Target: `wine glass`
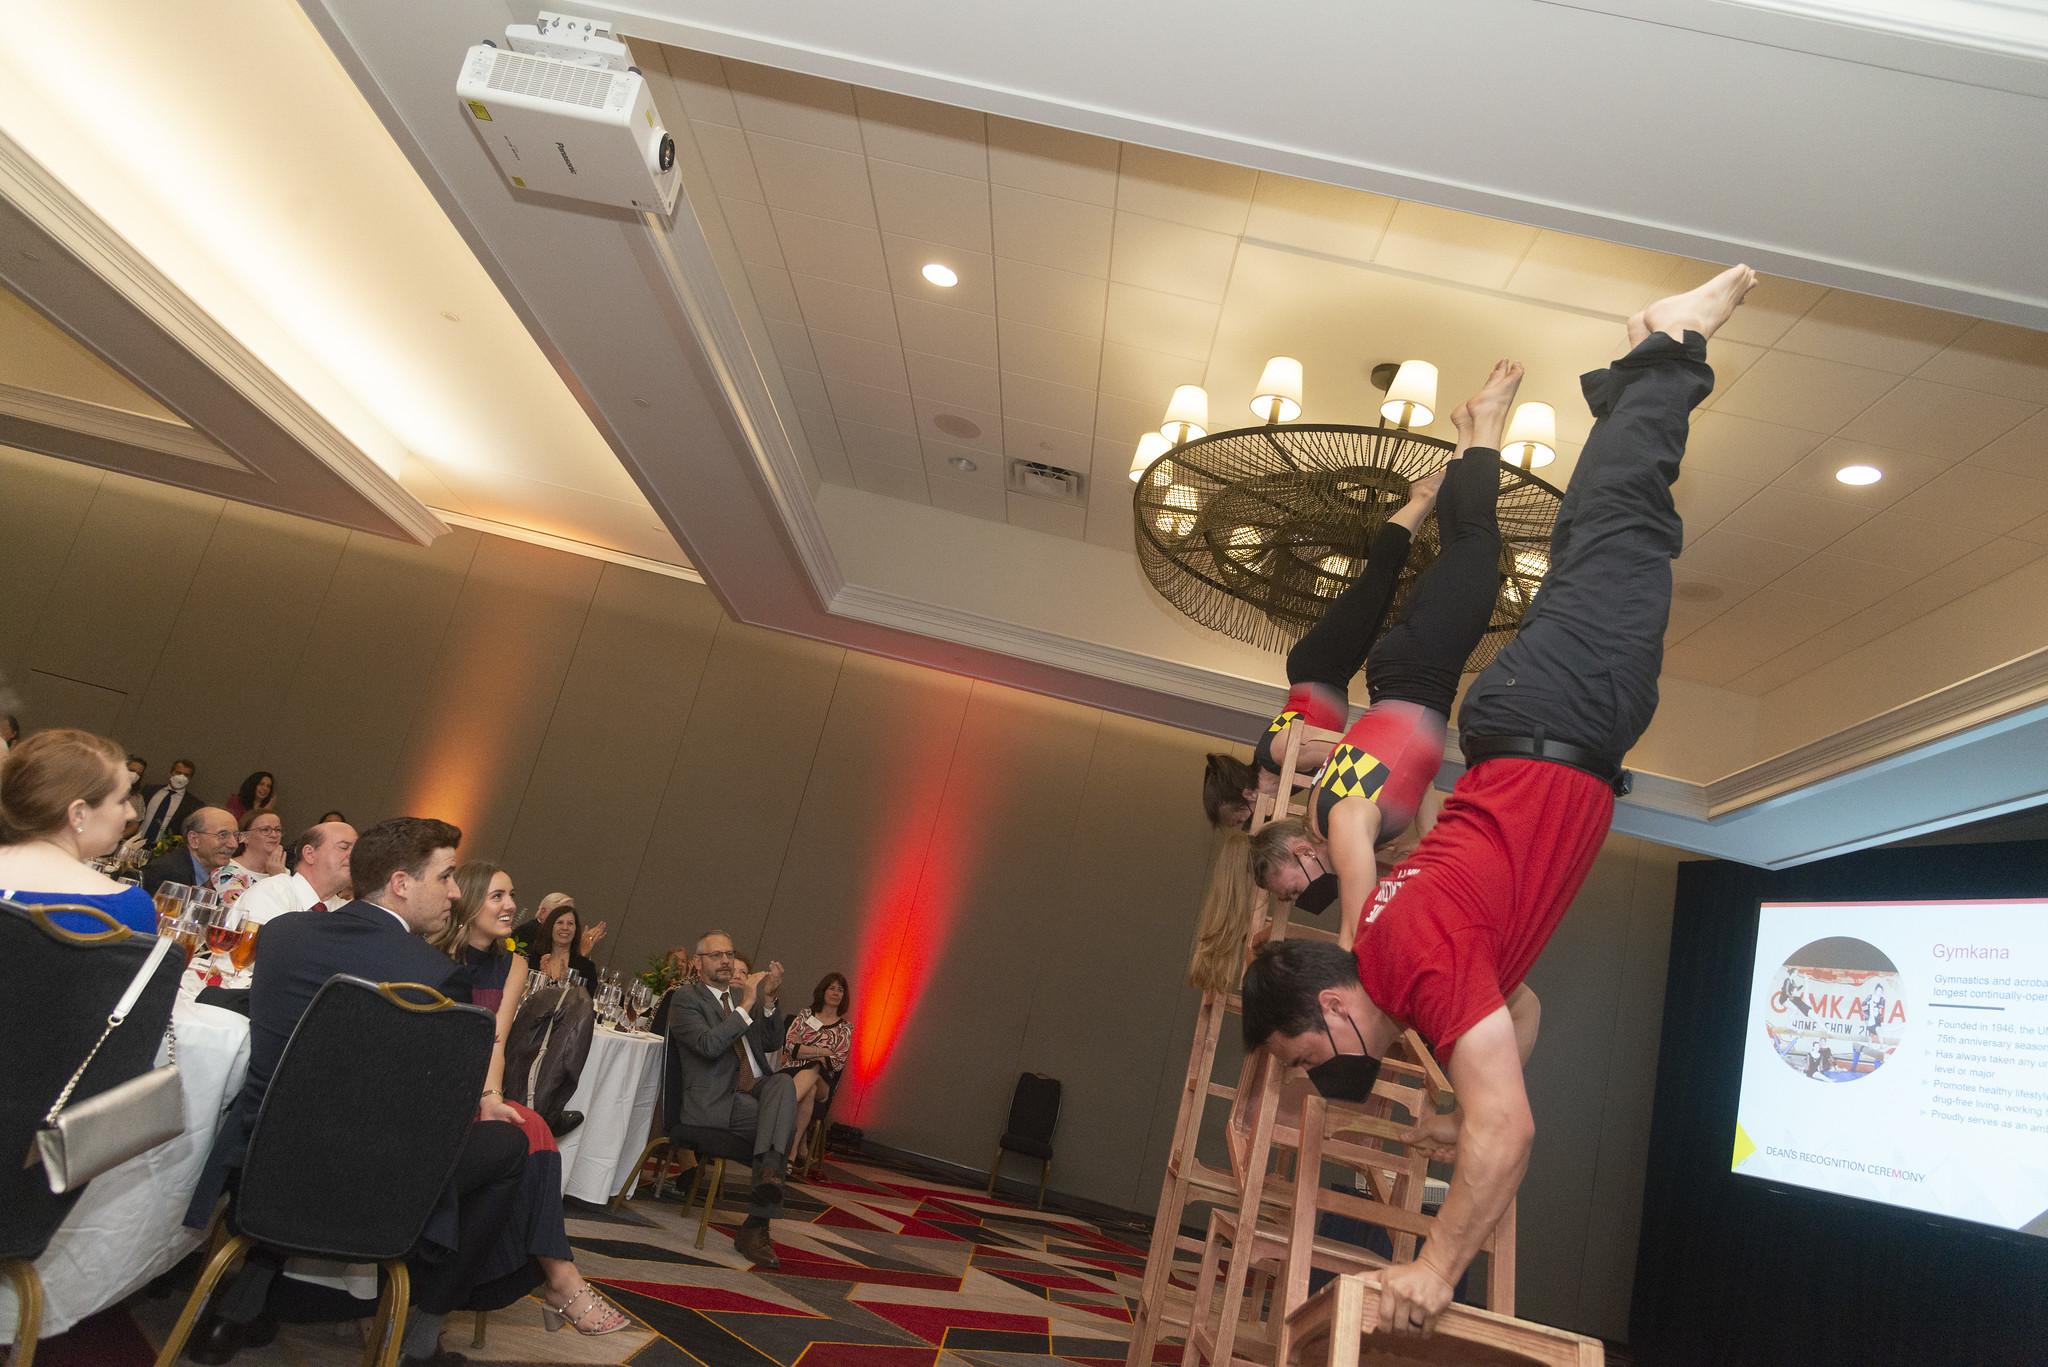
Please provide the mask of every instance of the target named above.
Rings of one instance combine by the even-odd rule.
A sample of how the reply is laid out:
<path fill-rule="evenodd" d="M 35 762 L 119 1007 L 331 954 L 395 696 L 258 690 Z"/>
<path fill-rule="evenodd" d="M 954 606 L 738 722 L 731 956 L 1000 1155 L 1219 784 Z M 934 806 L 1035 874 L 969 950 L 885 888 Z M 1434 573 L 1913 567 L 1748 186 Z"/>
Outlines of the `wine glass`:
<path fill-rule="evenodd" d="M 223 956 L 229 956 L 229 971 L 233 972 L 231 954 L 242 938 L 245 918 L 237 903 L 222 903 L 212 913 L 207 921 L 206 941 L 213 958 L 214 971 L 219 972 L 222 966 Z"/>
<path fill-rule="evenodd" d="M 172 926 L 183 918 L 185 908 L 193 892 L 193 888 L 188 884 L 166 881 L 158 886 L 154 898 L 158 921 L 158 933 L 160 937 L 169 933 Z"/>

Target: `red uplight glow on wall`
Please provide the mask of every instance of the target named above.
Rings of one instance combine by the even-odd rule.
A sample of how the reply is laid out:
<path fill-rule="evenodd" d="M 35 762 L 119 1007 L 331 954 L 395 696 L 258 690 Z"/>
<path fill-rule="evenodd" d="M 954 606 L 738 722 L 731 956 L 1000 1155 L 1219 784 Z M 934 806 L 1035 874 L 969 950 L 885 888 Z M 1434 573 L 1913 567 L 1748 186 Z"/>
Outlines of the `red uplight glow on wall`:
<path fill-rule="evenodd" d="M 907 785 L 916 798 L 898 806 L 904 821 L 884 840 L 884 852 L 864 900 L 857 953 L 858 975 L 850 1072 L 853 1085 L 849 1121 L 862 1119 L 872 1082 L 882 1074 L 937 964 L 960 907 L 963 877 L 979 845 L 981 804 L 976 782 L 947 783 L 951 755 L 934 755 L 927 758 L 927 771 Z"/>

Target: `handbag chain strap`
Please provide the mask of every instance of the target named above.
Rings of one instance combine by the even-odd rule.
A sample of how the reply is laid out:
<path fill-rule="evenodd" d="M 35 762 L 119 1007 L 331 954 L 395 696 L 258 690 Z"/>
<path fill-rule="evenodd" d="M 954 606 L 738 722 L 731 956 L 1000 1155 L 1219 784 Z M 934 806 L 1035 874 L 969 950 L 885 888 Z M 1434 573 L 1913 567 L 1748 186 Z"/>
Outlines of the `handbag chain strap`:
<path fill-rule="evenodd" d="M 107 1018 L 106 1027 L 76 1071 L 70 1077 L 45 1118 L 44 1125 L 53 1125 L 104 1043 L 124 1020 L 171 946 L 172 939 L 158 936 L 157 942 Z M 166 1035 L 168 1054 L 167 1066 L 176 1067 L 176 1036 L 174 1023 L 167 1023 Z"/>

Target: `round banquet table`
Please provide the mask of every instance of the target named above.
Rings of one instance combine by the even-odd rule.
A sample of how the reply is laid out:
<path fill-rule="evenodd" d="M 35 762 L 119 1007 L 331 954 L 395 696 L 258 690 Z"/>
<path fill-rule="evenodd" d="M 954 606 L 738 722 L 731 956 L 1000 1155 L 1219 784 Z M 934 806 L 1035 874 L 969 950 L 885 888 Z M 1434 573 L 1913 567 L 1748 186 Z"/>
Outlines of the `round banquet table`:
<path fill-rule="evenodd" d="M 660 1037 L 642 1032 L 620 1032 L 600 1026 L 594 1030 L 590 1049 L 577 1088 L 566 1109 L 583 1112 L 583 1124 L 559 1140 L 565 1195 L 593 1203 L 607 1203 L 629 1176 L 648 1140 L 661 1084 L 663 1043 Z"/>
<path fill-rule="evenodd" d="M 115 1304 L 176 1264 L 200 1243 L 204 1232 L 185 1228 L 181 1221 L 224 1112 L 240 1090 L 248 1061 L 250 1024 L 244 1016 L 180 996 L 173 1012 L 185 1109 L 185 1132 L 93 1179 L 35 1264 L 46 1296 L 40 1334 L 45 1338 L 61 1333 L 104 1307 Z M 11 1286 L 0 1286 L 0 1343 L 12 1342 L 16 1320 L 15 1297 Z"/>

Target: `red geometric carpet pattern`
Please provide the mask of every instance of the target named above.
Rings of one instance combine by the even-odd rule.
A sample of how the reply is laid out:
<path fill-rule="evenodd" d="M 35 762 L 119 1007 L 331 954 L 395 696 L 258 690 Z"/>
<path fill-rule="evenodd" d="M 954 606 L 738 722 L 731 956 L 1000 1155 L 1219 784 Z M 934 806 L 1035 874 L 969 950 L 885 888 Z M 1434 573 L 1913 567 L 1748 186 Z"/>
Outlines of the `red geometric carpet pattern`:
<path fill-rule="evenodd" d="M 785 1218 L 772 1227 L 780 1269 L 754 1272 L 732 1249 L 732 1235 L 744 1213 L 744 1190 L 724 1193 L 701 1250 L 695 1247 L 698 1211 L 675 1201 L 635 1200 L 618 1214 L 578 1207 L 570 1211 L 569 1231 L 581 1272 L 635 1320 L 627 1331 L 595 1339 L 542 1332 L 537 1305 L 520 1304 L 490 1316 L 484 1347 L 471 1346 L 472 1316 L 451 1316 L 442 1342 L 482 1367 L 564 1363 L 691 1367 L 1120 1367 L 1143 1268 L 1143 1249 L 1081 1221 L 873 1166 L 834 1159 L 819 1181 L 790 1184 Z M 36 1355 L 39 1367 L 144 1367 L 180 1305 L 184 1289 L 156 1301 L 140 1296 L 46 1343 Z M 339 1367 L 359 1360 L 357 1325 L 286 1325 L 274 1344 L 236 1357 L 249 1367 Z"/>

